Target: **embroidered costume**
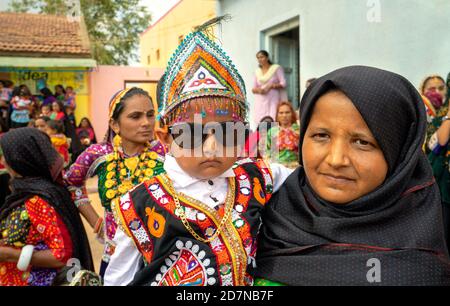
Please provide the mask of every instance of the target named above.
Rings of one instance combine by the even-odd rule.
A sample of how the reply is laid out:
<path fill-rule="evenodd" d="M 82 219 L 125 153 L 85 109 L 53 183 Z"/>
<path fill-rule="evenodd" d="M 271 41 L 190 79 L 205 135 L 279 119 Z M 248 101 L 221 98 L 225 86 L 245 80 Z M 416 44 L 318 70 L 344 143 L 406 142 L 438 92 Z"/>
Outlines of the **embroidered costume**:
<path fill-rule="evenodd" d="M 75 204 L 79 206 L 89 202 L 89 200 L 85 186 L 86 180 L 91 177 L 98 176 L 98 191 L 102 205 L 105 209 L 104 222 L 106 237 L 104 254 L 102 259 L 105 263 L 109 262 L 109 258 L 114 252 L 114 245 L 112 242 L 117 226 L 114 220 L 110 205 L 111 200 L 122 195 L 146 178 L 149 178 L 162 172 L 165 152 L 163 145 L 158 141 L 153 141 L 149 143 L 144 151 L 135 156 L 127 156 L 123 151 L 120 142 L 117 142 L 117 136 L 114 134 L 109 136 L 109 141 L 99 144 L 94 144 L 89 147 L 78 157 L 76 161 L 65 174 L 65 180 L 73 196 Z M 121 99 L 129 89 L 125 89 L 117 93 L 110 102 L 109 113 L 110 119 Z"/>
<path fill-rule="evenodd" d="M 10 212 L 7 218 L 3 219 L 0 224 L 0 232 L 2 236 L 2 240 L 8 246 L 20 248 L 26 245 L 34 245 L 36 250 L 51 250 L 54 257 L 62 262 L 65 262 L 72 257 L 72 243 L 66 227 L 52 206 L 41 198 L 36 196 L 28 200 L 22 205 Z M 23 272 L 17 269 L 17 263 L 0 263 L 0 286 L 50 286 L 57 273 L 57 269 L 45 268 L 38 268 L 30 267 L 27 271 Z"/>
<path fill-rule="evenodd" d="M 119 182 L 124 182 L 126 186 L 119 185 L 119 188 L 130 188 L 139 183 L 139 176 L 132 181 L 126 181 L 125 177 L 115 171 L 118 163 L 113 161 L 114 150 L 112 145 L 107 142 L 102 144 L 96 144 L 92 145 L 79 156 L 76 161 L 65 174 L 65 178 L 73 195 L 75 204 L 79 206 L 89 201 L 85 185 L 87 179 L 91 177 L 98 176 L 98 191 L 101 202 L 105 210 L 105 217 L 104 215 L 106 239 L 103 261 L 107 262 L 114 251 L 114 246 L 111 242 L 117 228 L 110 206 L 111 199 L 115 197 L 117 192 L 111 189 L 114 177 Z M 164 151 L 162 145 L 157 141 L 153 141 L 149 148 L 149 152 L 142 160 L 154 168 L 148 167 L 148 177 L 163 171 L 163 160 Z M 123 163 L 127 165 L 129 160 L 135 160 L 135 157 L 128 157 L 123 156 L 123 152 L 118 153 L 125 158 Z M 131 171 L 128 167 L 125 172 Z M 133 165 L 135 169 L 137 165 Z"/>
<path fill-rule="evenodd" d="M 166 286 L 183 285 L 251 285 L 254 266 L 254 258 L 256 251 L 256 238 L 260 222 L 260 212 L 271 196 L 273 189 L 272 175 L 263 162 L 249 159 L 246 163 L 236 164 L 233 169 L 235 176 L 228 179 L 228 190 L 225 203 L 212 207 L 187 195 L 174 192 L 170 177 L 163 174 L 146 181 L 131 192 L 124 196 L 115 209 L 122 228 L 134 241 L 143 258 L 145 268 L 136 275 L 134 285 L 162 285 Z M 198 241 L 184 226 L 180 216 L 184 213 L 196 234 L 211 241 Z M 177 194 L 182 205 L 177 208 L 173 194 Z M 228 220 L 221 222 L 227 215 Z"/>
<path fill-rule="evenodd" d="M 279 166 L 268 167 L 262 160 L 244 159 L 236 162 L 234 166 L 219 176 L 206 180 L 201 180 L 186 174 L 173 156 L 167 155 L 164 164 L 165 173 L 147 180 L 119 199 L 111 202 L 119 227 L 114 238 L 117 248 L 105 273 L 105 285 L 141 285 L 164 286 L 249 285 L 253 284 L 254 260 L 256 252 L 256 239 L 261 222 L 260 218 L 262 210 L 272 194 L 290 173 L 288 169 Z M 162 103 L 160 118 L 166 125 L 189 121 L 185 114 L 196 112 L 204 118 L 207 114 L 227 115 L 237 122 L 245 121 L 247 110 L 244 82 L 229 58 L 217 45 L 200 32 L 195 32 L 188 35 L 172 57 L 163 78 L 159 98 Z M 190 103 L 195 98 L 196 103 Z"/>
<path fill-rule="evenodd" d="M 21 257 L 15 262 L 0 262 L 0 285 L 20 285 L 47 286 L 52 284 L 57 273 L 56 269 L 43 268 L 39 266 L 41 261 L 32 262 L 33 253 L 28 253 L 28 263 L 24 264 L 21 260 L 23 253 L 33 247 L 34 252 L 47 251 L 41 256 L 42 260 L 49 260 L 49 252 L 57 261 L 61 262 L 61 268 L 71 258 L 76 258 L 79 266 L 84 269 L 93 271 L 92 259 L 88 241 L 81 219 L 68 191 L 61 183 L 61 172 L 63 168 L 63 160 L 52 146 L 48 136 L 36 129 L 26 127 L 10 131 L 0 138 L 0 143 L 6 162 L 15 173 L 10 182 L 12 191 L 0 208 L 0 246 L 7 252 L 8 248 L 20 250 Z"/>
<path fill-rule="evenodd" d="M 68 138 L 63 134 L 56 134 L 51 136 L 51 140 L 52 144 L 58 153 L 63 157 L 64 161 L 64 167 L 66 167 L 70 162 L 69 145 Z"/>

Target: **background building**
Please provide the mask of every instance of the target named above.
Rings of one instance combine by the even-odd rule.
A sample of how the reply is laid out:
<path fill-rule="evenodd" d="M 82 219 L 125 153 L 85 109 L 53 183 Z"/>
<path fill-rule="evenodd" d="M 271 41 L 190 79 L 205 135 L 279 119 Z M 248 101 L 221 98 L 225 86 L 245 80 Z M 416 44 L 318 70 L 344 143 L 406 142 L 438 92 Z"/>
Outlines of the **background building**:
<path fill-rule="evenodd" d="M 437 73 L 445 77 L 450 70 L 450 17 L 450 1 L 442 0 L 432 0 L 428 1 L 416 0 L 283 0 L 274 1 L 266 0 L 218 0 L 218 15 L 228 14 L 232 15 L 232 21 L 223 24 L 218 36 L 224 47 L 235 62 L 245 81 L 249 100 L 253 101 L 252 89 L 254 72 L 257 67 L 256 52 L 261 49 L 266 49 L 271 55 L 274 62 L 282 65 L 285 69 L 289 84 L 288 93 L 290 99 L 297 107 L 307 79 L 320 76 L 337 68 L 349 65 L 369 65 L 393 71 L 403 75 L 417 87 L 425 75 Z"/>
<path fill-rule="evenodd" d="M 140 51 L 141 65 L 152 68 L 165 68 L 171 56 L 183 38 L 192 31 L 195 27 L 216 16 L 216 1 L 212 0 L 181 0 L 176 4 L 164 15 L 155 22 L 145 31 L 141 34 L 140 41 Z"/>
<path fill-rule="evenodd" d="M 71 20 L 64 16 L 60 16 L 37 14 L 0 12 L 0 23 L 2 27 L 0 34 L 0 80 L 12 80 L 15 85 L 26 84 L 33 94 L 39 94 L 39 90 L 44 87 L 49 87 L 54 93 L 54 86 L 61 83 L 64 87 L 72 86 L 77 94 L 76 102 L 77 106 L 75 113 L 77 120 L 90 114 L 89 105 L 90 107 L 88 73 L 91 68 L 96 66 L 96 61 L 92 59 L 89 40 L 83 21 L 79 22 Z"/>

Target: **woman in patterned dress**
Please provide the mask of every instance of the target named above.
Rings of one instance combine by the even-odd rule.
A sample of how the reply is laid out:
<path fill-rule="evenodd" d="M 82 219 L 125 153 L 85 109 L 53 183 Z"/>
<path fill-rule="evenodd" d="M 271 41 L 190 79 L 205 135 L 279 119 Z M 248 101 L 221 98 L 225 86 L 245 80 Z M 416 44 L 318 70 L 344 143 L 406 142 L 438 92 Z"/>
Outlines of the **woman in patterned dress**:
<path fill-rule="evenodd" d="M 50 286 L 59 270 L 65 266 L 70 258 L 82 269 L 93 270 L 92 260 L 87 236 L 76 208 L 71 199 L 71 195 L 62 184 L 62 177 L 63 161 L 59 154 L 55 151 L 47 135 L 34 128 L 21 128 L 10 132 L 1 137 L 0 143 L 3 153 L 2 161 L 12 178 L 11 182 L 12 192 L 0 209 L 0 286 Z"/>
<path fill-rule="evenodd" d="M 299 139 L 299 126 L 297 123 L 297 116 L 290 102 L 284 101 L 278 105 L 277 112 L 276 121 L 278 125 L 273 127 L 268 131 L 266 144 L 267 148 L 268 158 L 273 162 L 279 163 L 290 168 L 298 168 L 298 157 L 299 149 L 298 145 Z"/>
<path fill-rule="evenodd" d="M 75 203 L 81 213 L 92 227 L 102 242 L 106 242 L 99 275 L 103 275 L 115 247 L 112 241 L 116 230 L 116 223 L 110 207 L 111 200 L 125 193 L 135 185 L 150 177 L 163 171 L 164 149 L 162 145 L 154 139 L 155 112 L 151 98 L 146 91 L 139 88 L 132 88 L 119 91 L 111 100 L 109 110 L 109 129 L 105 142 L 91 145 L 78 157 L 76 161 L 65 174 L 65 179 L 73 195 Z M 91 205 L 87 195 L 85 186 L 87 178 L 98 176 L 98 190 L 101 202 L 105 210 L 104 218 L 99 217 Z"/>

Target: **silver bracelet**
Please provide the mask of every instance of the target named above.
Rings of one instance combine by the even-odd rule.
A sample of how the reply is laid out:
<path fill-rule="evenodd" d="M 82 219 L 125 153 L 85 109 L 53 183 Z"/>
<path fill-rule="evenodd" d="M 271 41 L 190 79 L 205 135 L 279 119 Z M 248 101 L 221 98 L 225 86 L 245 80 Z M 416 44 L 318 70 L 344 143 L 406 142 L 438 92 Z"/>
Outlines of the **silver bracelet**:
<path fill-rule="evenodd" d="M 23 271 L 27 271 L 29 265 L 31 261 L 34 249 L 34 246 L 32 245 L 27 245 L 22 248 L 19 259 L 17 263 L 17 266 L 18 270 Z"/>

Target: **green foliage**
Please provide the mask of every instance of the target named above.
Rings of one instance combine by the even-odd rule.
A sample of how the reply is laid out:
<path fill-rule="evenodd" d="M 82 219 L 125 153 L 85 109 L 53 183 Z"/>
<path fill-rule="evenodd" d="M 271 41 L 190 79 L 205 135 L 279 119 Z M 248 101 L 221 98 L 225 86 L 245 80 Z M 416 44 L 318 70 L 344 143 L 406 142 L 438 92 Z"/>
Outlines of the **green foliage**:
<path fill-rule="evenodd" d="M 147 10 L 147 8 L 139 5 L 139 0 L 79 0 L 82 13 L 90 39 L 93 56 L 99 64 L 108 65 L 127 65 L 130 60 L 137 60 L 139 56 L 133 51 L 136 50 L 139 42 L 139 35 L 147 28 L 151 21 L 151 17 Z M 10 5 L 11 10 L 17 12 L 31 12 L 56 15 L 68 15 L 69 11 L 68 3 L 76 2 L 73 0 L 13 0 Z"/>

